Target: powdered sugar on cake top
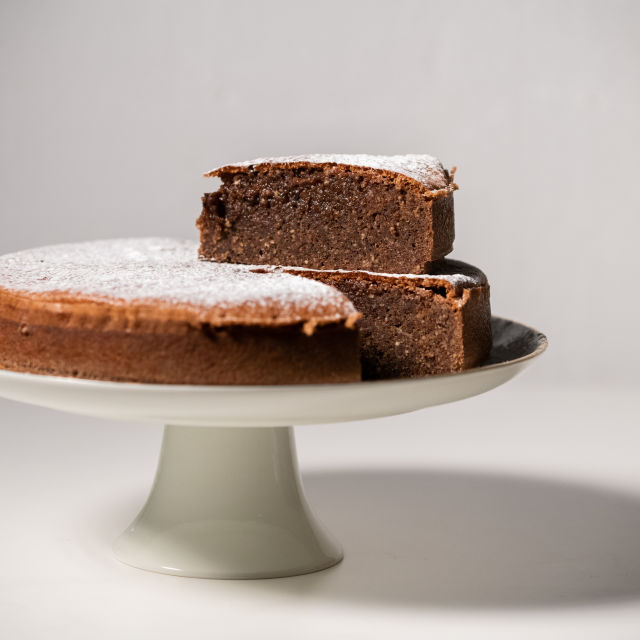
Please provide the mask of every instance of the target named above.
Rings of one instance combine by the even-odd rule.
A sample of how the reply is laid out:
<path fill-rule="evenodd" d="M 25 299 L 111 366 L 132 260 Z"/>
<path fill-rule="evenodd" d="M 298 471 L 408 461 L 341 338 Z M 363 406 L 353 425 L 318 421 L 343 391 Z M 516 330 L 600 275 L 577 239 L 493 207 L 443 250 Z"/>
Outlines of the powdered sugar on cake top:
<path fill-rule="evenodd" d="M 339 269 L 329 270 L 312 269 L 304 267 L 266 267 L 277 272 L 297 273 L 314 272 L 345 275 L 362 274 L 370 276 L 374 279 L 390 279 L 395 281 L 410 280 L 424 288 L 430 288 L 445 285 L 449 285 L 455 294 L 460 294 L 463 289 L 477 287 L 486 284 L 487 280 L 483 272 L 465 263 L 452 260 L 445 260 L 433 267 L 434 271 L 430 274 L 394 274 L 361 270 L 356 271 Z"/>
<path fill-rule="evenodd" d="M 198 246 L 195 242 L 160 238 L 138 238 L 55 245 L 0 256 L 0 288 L 30 294 L 72 293 L 84 298 L 130 303 L 137 302 L 161 302 L 165 304 L 197 306 L 221 311 L 225 317 L 233 317 L 233 311 L 241 309 L 244 315 L 257 314 L 257 320 L 267 319 L 276 323 L 280 320 L 325 322 L 345 318 L 357 312 L 345 296 L 336 290 L 319 282 L 282 273 L 264 272 L 262 267 L 199 261 L 197 255 Z"/>
<path fill-rule="evenodd" d="M 403 175 L 417 181 L 430 190 L 447 189 L 451 184 L 451 180 L 440 161 L 436 158 L 425 154 L 392 155 L 388 156 L 363 154 L 312 154 L 310 155 L 287 156 L 272 158 L 262 158 L 231 164 L 208 172 L 205 176 L 215 176 L 226 169 L 246 167 L 263 164 L 282 165 L 300 163 L 323 164 L 334 164 L 361 167 L 391 172 Z"/>

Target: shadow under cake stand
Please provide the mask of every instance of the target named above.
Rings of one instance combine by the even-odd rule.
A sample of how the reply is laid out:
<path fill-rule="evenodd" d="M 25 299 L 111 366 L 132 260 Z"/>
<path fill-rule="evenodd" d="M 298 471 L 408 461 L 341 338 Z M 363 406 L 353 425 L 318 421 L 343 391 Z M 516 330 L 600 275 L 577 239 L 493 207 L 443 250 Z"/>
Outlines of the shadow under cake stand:
<path fill-rule="evenodd" d="M 416 378 L 337 384 L 274 386 L 190 386 L 108 382 L 0 371 L 0 395 L 6 398 L 85 415 L 129 420 L 162 422 L 166 425 L 156 477 L 148 499 L 132 525 L 115 541 L 114 552 L 121 561 L 142 569 L 182 576 L 206 578 L 261 578 L 297 575 L 327 568 L 342 560 L 342 548 L 314 517 L 304 496 L 297 461 L 292 427 L 281 425 L 342 422 L 400 414 L 477 395 L 498 386 L 515 376 L 546 348 L 546 338 L 537 331 L 508 320 L 493 318 L 494 344 L 488 364 L 460 373 Z"/>

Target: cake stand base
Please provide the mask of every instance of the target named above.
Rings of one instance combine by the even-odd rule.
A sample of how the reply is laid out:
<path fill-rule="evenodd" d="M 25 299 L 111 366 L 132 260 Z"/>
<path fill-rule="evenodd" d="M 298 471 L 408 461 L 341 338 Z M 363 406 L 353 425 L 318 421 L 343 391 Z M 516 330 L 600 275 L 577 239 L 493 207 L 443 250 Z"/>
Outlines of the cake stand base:
<path fill-rule="evenodd" d="M 292 427 L 251 428 L 193 427 L 167 425 L 165 429 L 158 469 L 150 495 L 139 515 L 113 546 L 116 556 L 124 563 L 147 570 L 183 576 L 205 578 L 266 578 L 296 575 L 324 569 L 342 560 L 342 549 L 324 530 L 310 511 L 302 489 Z"/>

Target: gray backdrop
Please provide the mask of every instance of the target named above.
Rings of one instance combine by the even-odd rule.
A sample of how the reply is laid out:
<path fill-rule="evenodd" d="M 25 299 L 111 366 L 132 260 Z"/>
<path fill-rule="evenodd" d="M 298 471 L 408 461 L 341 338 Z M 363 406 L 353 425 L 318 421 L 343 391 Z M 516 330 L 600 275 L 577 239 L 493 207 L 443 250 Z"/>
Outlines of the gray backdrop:
<path fill-rule="evenodd" d="M 458 168 L 456 257 L 482 266 L 490 277 L 494 312 L 543 328 L 551 336 L 551 352 L 531 373 L 531 382 L 590 382 L 613 384 L 638 379 L 636 248 L 640 231 L 637 150 L 640 146 L 638 65 L 640 2 L 596 2 L 390 2 L 241 2 L 45 1 L 4 0 L 0 5 L 0 185 L 2 193 L 0 251 L 6 252 L 41 244 L 105 237 L 159 235 L 194 237 L 200 195 L 208 186 L 200 173 L 218 164 L 259 156 L 314 152 L 429 153 Z"/>

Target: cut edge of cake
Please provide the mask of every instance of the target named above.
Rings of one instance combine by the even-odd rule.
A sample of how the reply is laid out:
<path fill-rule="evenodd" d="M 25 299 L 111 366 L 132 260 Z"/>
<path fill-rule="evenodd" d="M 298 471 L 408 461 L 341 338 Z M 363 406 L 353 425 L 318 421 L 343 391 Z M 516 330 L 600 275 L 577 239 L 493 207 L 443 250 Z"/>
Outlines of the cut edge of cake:
<path fill-rule="evenodd" d="M 423 274 L 429 263 L 442 259 L 453 250 L 455 231 L 453 192 L 457 189 L 450 173 L 432 156 L 418 154 L 401 156 L 334 155 L 287 156 L 279 158 L 265 158 L 231 164 L 213 170 L 204 175 L 221 178 L 215 191 L 204 193 L 202 210 L 196 224 L 200 232 L 200 256 L 221 262 L 305 267 L 323 269 L 340 269 Z"/>
<path fill-rule="evenodd" d="M 490 287 L 485 273 L 470 264 L 455 260 L 443 260 L 431 265 L 432 274 L 392 274 L 363 271 L 305 269 L 296 267 L 274 267 L 287 272 L 318 280 L 336 288 L 349 297 L 363 317 L 360 321 L 361 354 L 364 379 L 407 377 L 452 373 L 480 365 L 489 355 L 492 342 L 490 296 Z"/>

